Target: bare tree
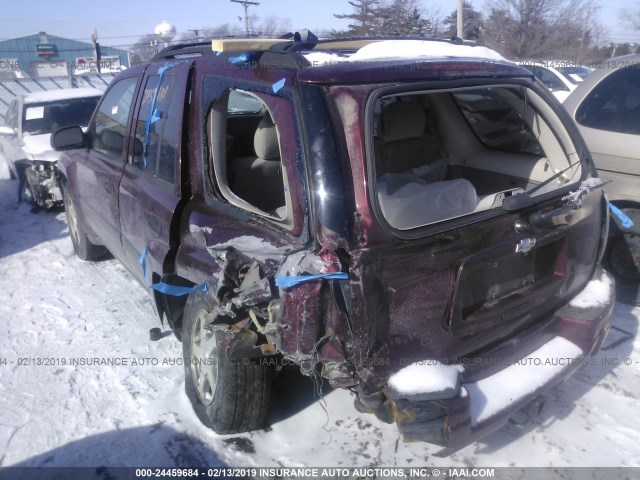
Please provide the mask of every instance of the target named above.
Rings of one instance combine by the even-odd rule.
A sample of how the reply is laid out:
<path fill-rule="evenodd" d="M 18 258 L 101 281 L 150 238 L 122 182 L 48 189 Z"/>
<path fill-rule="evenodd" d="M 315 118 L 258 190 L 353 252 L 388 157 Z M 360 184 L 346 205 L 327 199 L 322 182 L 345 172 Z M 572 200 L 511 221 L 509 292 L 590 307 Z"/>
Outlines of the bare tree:
<path fill-rule="evenodd" d="M 163 44 L 159 41 L 157 35 L 149 34 L 138 39 L 137 43 L 130 48 L 131 56 L 130 60 L 131 62 L 131 66 L 134 66 L 147 63 L 157 52 L 163 48 Z"/>
<path fill-rule="evenodd" d="M 623 9 L 620 13 L 620 19 L 625 23 L 631 28 L 636 31 L 640 31 L 640 7 L 636 7 L 636 10 L 627 9 Z"/>
<path fill-rule="evenodd" d="M 489 14 L 486 19 L 481 39 L 488 46 L 497 50 L 509 58 L 557 58 L 579 60 L 593 43 L 594 33 L 599 29 L 596 18 L 597 8 L 594 0 L 489 0 Z"/>
<path fill-rule="evenodd" d="M 272 38 L 281 36 L 287 33 L 291 28 L 291 21 L 288 19 L 279 18 L 274 16 L 270 16 L 263 19 L 258 25 L 255 32 L 262 38 Z"/>

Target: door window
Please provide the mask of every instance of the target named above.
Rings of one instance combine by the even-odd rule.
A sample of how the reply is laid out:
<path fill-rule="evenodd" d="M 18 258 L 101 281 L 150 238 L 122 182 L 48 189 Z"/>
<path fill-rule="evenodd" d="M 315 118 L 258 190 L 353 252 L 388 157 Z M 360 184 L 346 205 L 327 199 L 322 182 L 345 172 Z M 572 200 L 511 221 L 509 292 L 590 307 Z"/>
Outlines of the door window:
<path fill-rule="evenodd" d="M 92 149 L 115 159 L 122 160 L 127 127 L 131 105 L 137 82 L 137 77 L 123 79 L 113 85 L 105 95 L 97 112 L 92 134 Z"/>
<path fill-rule="evenodd" d="M 145 86 L 142 102 L 137 115 L 133 161 L 135 166 L 166 182 L 174 184 L 175 167 L 179 151 L 179 143 L 180 119 L 177 113 L 181 111 L 180 104 L 182 97 L 174 91 L 175 77 L 166 75 L 162 76 L 155 75 L 149 77 Z"/>

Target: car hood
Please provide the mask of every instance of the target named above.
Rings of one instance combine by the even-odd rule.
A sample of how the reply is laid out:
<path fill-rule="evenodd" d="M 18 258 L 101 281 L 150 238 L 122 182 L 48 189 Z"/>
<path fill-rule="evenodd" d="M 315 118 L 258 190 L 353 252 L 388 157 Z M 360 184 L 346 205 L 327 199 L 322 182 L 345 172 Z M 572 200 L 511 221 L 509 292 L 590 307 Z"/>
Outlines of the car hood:
<path fill-rule="evenodd" d="M 23 135 L 23 146 L 22 148 L 25 154 L 32 157 L 31 160 L 41 160 L 54 162 L 58 160 L 60 156 L 60 153 L 53 150 L 50 144 L 51 133 L 46 134 L 39 134 L 35 135 L 27 134 Z"/>

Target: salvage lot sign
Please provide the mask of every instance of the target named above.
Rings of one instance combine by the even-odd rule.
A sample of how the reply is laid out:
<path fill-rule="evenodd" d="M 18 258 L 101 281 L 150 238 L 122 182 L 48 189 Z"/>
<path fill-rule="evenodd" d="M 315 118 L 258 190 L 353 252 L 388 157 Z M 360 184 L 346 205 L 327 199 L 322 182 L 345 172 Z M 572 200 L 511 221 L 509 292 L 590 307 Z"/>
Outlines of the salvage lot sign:
<path fill-rule="evenodd" d="M 76 57 L 75 62 L 75 71 L 78 73 L 96 71 L 97 69 L 98 62 L 95 57 Z M 99 64 L 101 70 L 110 69 L 114 69 L 119 70 L 121 65 L 119 56 L 115 55 L 113 56 L 102 56 Z"/>
<path fill-rule="evenodd" d="M 36 52 L 37 56 L 49 58 L 50 57 L 57 56 L 57 49 L 56 45 L 52 44 L 36 44 Z"/>

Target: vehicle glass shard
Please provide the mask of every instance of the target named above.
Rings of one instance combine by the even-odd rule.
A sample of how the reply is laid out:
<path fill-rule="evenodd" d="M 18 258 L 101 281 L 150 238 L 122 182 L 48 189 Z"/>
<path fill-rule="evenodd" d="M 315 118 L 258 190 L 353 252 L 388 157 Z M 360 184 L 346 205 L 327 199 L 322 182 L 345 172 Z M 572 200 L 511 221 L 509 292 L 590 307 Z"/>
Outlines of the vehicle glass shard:
<path fill-rule="evenodd" d="M 151 125 L 157 121 L 162 117 L 162 113 L 156 108 L 158 93 L 160 90 L 162 84 L 163 76 L 166 71 L 179 65 L 188 62 L 183 60 L 165 64 L 157 70 L 159 75 L 158 84 L 154 92 L 148 117 L 145 126 L 145 137 L 143 149 L 143 165 L 146 169 L 147 163 L 147 157 L 149 142 Z"/>

